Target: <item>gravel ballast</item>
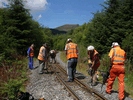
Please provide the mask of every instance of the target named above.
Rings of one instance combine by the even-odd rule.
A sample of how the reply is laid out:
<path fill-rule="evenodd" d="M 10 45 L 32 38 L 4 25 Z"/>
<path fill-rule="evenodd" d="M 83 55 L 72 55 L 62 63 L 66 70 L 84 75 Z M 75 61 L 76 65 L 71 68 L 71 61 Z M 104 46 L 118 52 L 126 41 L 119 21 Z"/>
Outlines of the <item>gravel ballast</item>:
<path fill-rule="evenodd" d="M 30 81 L 30 83 L 28 85 L 26 89 L 29 93 L 33 95 L 35 99 L 44 98 L 46 100 L 74 100 L 64 88 L 64 86 L 59 83 L 54 75 L 55 74 L 45 74 L 39 75 L 38 72 L 38 68 L 37 68 L 33 70 L 31 70 Z M 105 95 L 103 96 L 109 100 L 119 100 L 119 97 L 118 92 L 114 92 L 110 95 L 105 93 L 106 88 L 105 84 L 103 87 L 101 92 L 101 86 L 100 82 L 97 86 L 93 86 L 93 88 L 89 83 L 85 83 L 89 86 L 99 92 L 99 93 Z M 56 62 L 57 62 L 63 67 L 66 69 L 67 69 L 67 64 L 63 62 L 60 58 L 60 53 L 61 52 L 57 53 L 56 58 Z M 34 63 L 34 67 L 38 66 L 39 62 L 37 61 L 35 62 Z M 132 98 L 127 97 L 126 96 L 124 100 L 133 100 Z M 84 76 L 86 79 L 87 81 L 88 79 L 88 77 Z M 82 98 L 82 100 L 86 100 L 85 98 Z M 90 100 L 92 100 L 91 97 Z M 82 93 L 80 94 L 83 95 Z M 79 91 L 81 92 L 83 91 Z M 90 99 L 86 99 L 88 100 Z"/>

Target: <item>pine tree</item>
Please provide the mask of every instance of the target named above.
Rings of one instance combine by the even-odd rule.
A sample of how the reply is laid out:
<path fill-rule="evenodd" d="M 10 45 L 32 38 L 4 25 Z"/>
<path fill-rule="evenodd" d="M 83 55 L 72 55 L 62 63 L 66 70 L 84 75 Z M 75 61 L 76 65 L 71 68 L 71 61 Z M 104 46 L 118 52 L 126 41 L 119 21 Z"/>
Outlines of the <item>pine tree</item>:
<path fill-rule="evenodd" d="M 24 49 L 26 44 L 28 44 L 28 38 L 27 40 L 28 36 L 30 38 L 32 35 L 30 28 L 31 24 L 30 25 L 31 19 L 31 17 L 28 10 L 24 8 L 23 1 L 21 0 L 10 0 L 10 4 L 8 9 L 5 14 L 4 12 L 2 25 L 4 29 L 4 31 L 2 33 L 6 40 L 6 46 L 8 46 L 10 48 L 17 48 L 18 50 L 19 51 Z"/>

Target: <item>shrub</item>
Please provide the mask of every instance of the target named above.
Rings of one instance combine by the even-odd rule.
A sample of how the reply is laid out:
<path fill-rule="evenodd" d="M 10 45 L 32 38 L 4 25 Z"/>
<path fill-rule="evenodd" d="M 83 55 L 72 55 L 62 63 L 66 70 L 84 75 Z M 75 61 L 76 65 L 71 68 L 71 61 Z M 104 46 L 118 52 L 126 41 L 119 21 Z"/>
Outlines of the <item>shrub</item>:
<path fill-rule="evenodd" d="M 23 86 L 23 84 L 27 79 L 26 77 L 27 73 L 26 75 L 27 64 L 25 64 L 24 59 L 25 61 L 24 57 L 23 57 L 20 55 L 16 55 L 17 53 L 15 52 L 11 52 L 13 53 L 9 53 L 10 58 L 13 58 L 11 59 L 2 60 L 2 62 L 0 64 L 0 77 L 1 75 L 0 82 L 0 100 L 1 98 L 3 99 L 16 100 L 17 96 L 18 96 L 18 92 L 22 90 Z"/>
<path fill-rule="evenodd" d="M 2 90 L 3 95 L 5 92 L 8 96 L 8 99 L 11 100 L 17 100 L 19 90 L 20 91 L 21 90 L 24 80 L 18 79 L 10 79 L 6 82 L 8 83 L 3 83 L 2 85 L 4 86 Z"/>

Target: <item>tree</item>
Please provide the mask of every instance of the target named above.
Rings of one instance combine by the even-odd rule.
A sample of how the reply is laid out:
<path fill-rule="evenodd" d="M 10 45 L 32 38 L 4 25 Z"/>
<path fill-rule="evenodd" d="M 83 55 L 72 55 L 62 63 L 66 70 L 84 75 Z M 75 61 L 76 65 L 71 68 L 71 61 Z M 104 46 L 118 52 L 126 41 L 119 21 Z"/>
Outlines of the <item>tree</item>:
<path fill-rule="evenodd" d="M 22 53 L 25 47 L 26 47 L 25 45 L 27 44 L 28 40 L 25 38 L 32 36 L 32 34 L 30 28 L 31 24 L 30 23 L 31 16 L 29 14 L 28 10 L 24 8 L 23 1 L 21 0 L 10 0 L 10 5 L 7 11 L 3 14 L 2 19 L 3 17 L 3 20 L 1 24 L 3 26 L 3 30 L 2 34 L 5 38 L 6 42 L 5 40 L 5 45 L 9 47 L 10 49 L 13 48 L 17 48 L 18 51 Z"/>

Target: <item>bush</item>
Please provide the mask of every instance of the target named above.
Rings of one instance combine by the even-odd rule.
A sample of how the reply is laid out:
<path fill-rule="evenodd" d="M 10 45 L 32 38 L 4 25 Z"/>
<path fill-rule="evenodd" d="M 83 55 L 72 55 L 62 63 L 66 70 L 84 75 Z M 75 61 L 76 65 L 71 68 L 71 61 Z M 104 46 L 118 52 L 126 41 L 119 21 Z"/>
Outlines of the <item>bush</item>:
<path fill-rule="evenodd" d="M 110 63 L 109 59 L 108 54 L 104 54 L 104 56 L 103 54 L 100 61 L 100 65 L 99 70 L 106 71 L 107 71 L 110 65 Z"/>
<path fill-rule="evenodd" d="M 27 64 L 25 64 L 24 60 L 26 59 L 20 55 L 19 56 L 17 52 L 12 52 L 11 54 L 10 52 L 8 56 L 10 56 L 9 59 L 4 60 L 1 62 L 0 63 L 0 77 L 1 75 L 0 82 L 0 99 L 3 99 L 16 100 L 17 96 L 18 96 L 18 92 L 22 90 L 23 86 L 23 83 L 27 80 L 26 76 Z"/>
<path fill-rule="evenodd" d="M 24 80 L 18 79 L 10 79 L 6 82 L 8 83 L 4 83 L 2 84 L 4 87 L 2 90 L 3 95 L 5 93 L 7 93 L 8 97 L 9 100 L 17 100 L 18 96 L 18 92 L 21 90 Z"/>
<path fill-rule="evenodd" d="M 87 52 L 87 51 L 86 47 L 82 44 L 78 44 L 77 47 L 78 45 L 79 58 L 80 59 L 84 59 L 84 57 L 88 57 Z"/>

